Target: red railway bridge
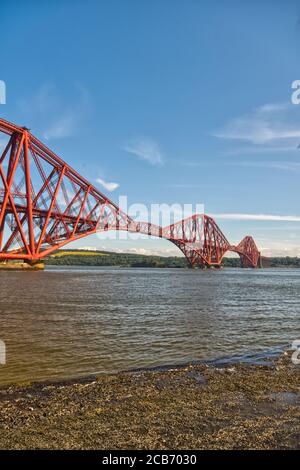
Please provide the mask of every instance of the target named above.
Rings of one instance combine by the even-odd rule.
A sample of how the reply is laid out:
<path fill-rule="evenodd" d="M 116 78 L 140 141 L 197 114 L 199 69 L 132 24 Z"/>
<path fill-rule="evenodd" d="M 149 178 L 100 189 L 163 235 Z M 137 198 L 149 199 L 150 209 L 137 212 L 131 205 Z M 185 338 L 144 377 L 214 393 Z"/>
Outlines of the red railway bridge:
<path fill-rule="evenodd" d="M 0 159 L 0 260 L 24 260 L 30 263 L 37 262 L 68 243 L 101 231 L 114 230 L 124 230 L 167 239 L 176 245 L 183 253 L 192 267 L 220 267 L 225 253 L 231 251 L 238 253 L 242 267 L 260 267 L 260 254 L 252 236 L 247 236 L 237 245 L 231 245 L 212 217 L 204 214 L 197 214 L 166 227 L 162 227 L 146 222 L 137 222 L 126 214 L 116 205 L 29 132 L 27 128 L 18 126 L 0 118 L 0 145 L 3 149 Z"/>

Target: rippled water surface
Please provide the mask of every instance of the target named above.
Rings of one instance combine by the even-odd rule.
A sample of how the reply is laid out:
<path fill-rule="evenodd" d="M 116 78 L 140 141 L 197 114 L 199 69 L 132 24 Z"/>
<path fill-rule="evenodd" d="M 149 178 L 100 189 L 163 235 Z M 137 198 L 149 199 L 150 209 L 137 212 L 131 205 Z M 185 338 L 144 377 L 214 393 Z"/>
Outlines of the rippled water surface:
<path fill-rule="evenodd" d="M 94 373 L 106 373 L 125 369 L 183 363 L 192 360 L 201 360 L 265 350 L 287 344 L 300 337 L 300 270 L 252 270 L 228 269 L 203 272 L 181 269 L 57 268 L 52 267 L 43 272 L 0 272 L 0 339 L 6 342 L 7 356 L 7 365 L 0 365 L 0 384 L 12 382 L 76 376 Z"/>

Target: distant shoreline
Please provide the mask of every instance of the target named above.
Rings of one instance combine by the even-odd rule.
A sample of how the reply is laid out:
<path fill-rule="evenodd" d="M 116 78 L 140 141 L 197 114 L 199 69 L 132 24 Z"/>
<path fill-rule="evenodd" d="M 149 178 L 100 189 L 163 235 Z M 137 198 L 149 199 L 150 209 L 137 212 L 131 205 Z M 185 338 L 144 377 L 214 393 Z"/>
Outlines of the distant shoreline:
<path fill-rule="evenodd" d="M 46 266 L 76 266 L 134 268 L 184 268 L 186 269 L 190 267 L 185 257 L 181 256 L 171 256 L 167 257 L 154 255 L 149 255 L 129 253 L 120 253 L 104 251 L 80 250 L 69 249 L 65 250 L 59 250 L 38 263 L 27 264 L 26 262 L 15 260 L 0 263 L 0 270 L 37 270 L 42 269 Z M 263 258 L 262 267 L 267 268 L 294 269 L 300 268 L 300 258 L 294 257 L 275 257 L 271 258 Z M 239 257 L 224 257 L 222 265 L 218 267 L 211 266 L 210 269 L 231 268 L 241 268 Z"/>
<path fill-rule="evenodd" d="M 106 267 L 113 266 L 117 267 L 164 268 L 188 268 L 188 264 L 185 257 L 175 256 L 167 257 L 150 255 L 126 253 L 118 253 L 105 251 L 73 250 L 60 250 L 48 257 L 45 261 L 45 266 L 68 266 L 101 266 Z M 262 266 L 265 268 L 300 268 L 300 258 L 284 257 L 274 257 L 268 259 L 267 265 Z M 222 267 L 229 268 L 240 268 L 240 259 L 235 257 L 229 258 L 224 257 Z"/>

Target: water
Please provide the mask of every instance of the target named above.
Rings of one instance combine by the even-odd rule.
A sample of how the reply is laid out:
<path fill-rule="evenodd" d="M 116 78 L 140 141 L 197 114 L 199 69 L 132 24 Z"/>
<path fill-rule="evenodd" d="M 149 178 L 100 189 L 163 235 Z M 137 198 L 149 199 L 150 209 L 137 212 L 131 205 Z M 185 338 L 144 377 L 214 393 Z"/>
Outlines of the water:
<path fill-rule="evenodd" d="M 0 384 L 58 378 L 72 377 L 96 373 L 108 373 L 131 368 L 151 367 L 228 356 L 258 353 L 289 344 L 296 339 L 300 339 L 300 270 L 251 270 L 229 269 L 209 271 L 197 271 L 176 269 L 59 268 L 52 267 L 43 272 L 0 272 L 0 339 L 5 340 L 7 351 L 7 364 L 0 366 Z"/>

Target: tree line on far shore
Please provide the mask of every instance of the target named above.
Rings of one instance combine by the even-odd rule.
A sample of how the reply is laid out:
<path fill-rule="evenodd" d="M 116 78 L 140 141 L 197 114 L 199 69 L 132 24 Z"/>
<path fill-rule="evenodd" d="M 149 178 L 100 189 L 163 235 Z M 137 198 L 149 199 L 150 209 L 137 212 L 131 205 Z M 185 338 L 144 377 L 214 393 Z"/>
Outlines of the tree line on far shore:
<path fill-rule="evenodd" d="M 147 255 L 127 253 L 121 253 L 98 251 L 92 251 L 78 250 L 78 254 L 75 250 L 60 250 L 46 259 L 46 265 L 67 265 L 90 266 L 111 266 L 134 267 L 169 268 L 188 268 L 188 261 L 183 257 L 167 257 Z M 275 267 L 300 268 L 300 258 L 294 257 L 274 257 L 268 259 L 267 267 Z M 240 259 L 237 257 L 224 257 L 222 265 L 226 267 L 236 268 L 240 267 Z"/>

